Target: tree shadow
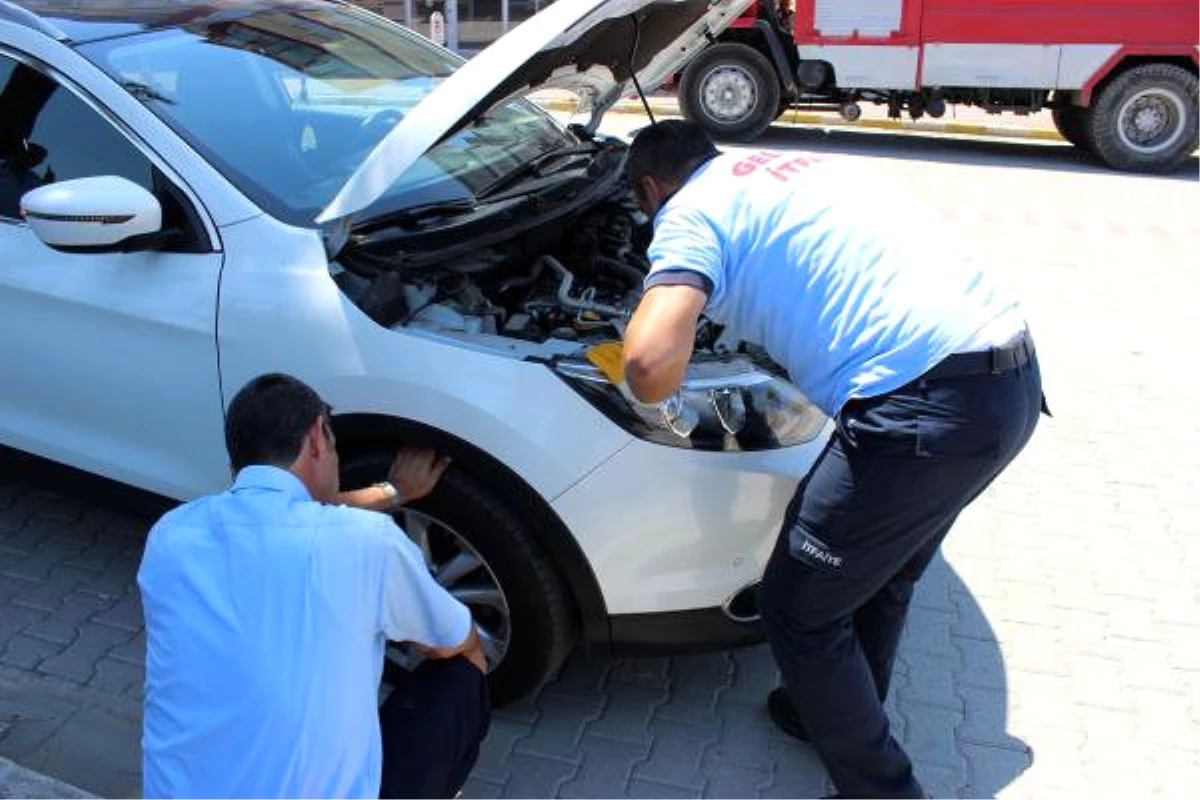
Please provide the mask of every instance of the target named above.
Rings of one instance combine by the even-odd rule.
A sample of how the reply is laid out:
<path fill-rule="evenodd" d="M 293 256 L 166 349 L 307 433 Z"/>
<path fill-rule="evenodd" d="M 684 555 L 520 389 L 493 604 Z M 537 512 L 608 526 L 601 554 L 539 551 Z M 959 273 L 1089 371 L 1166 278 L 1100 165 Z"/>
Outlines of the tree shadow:
<path fill-rule="evenodd" d="M 756 141 L 756 145 L 774 148 L 796 148 L 813 152 L 836 153 L 857 156 L 965 165 L 1046 170 L 1107 176 L 1116 179 L 1131 179 L 1194 181 L 1200 176 L 1200 158 L 1194 153 L 1176 170 L 1164 175 L 1133 175 L 1112 170 L 1085 152 L 1064 142 L 992 138 L 978 136 L 930 134 L 915 132 L 894 133 L 870 129 L 824 128 L 814 125 L 792 125 L 776 123 Z"/>

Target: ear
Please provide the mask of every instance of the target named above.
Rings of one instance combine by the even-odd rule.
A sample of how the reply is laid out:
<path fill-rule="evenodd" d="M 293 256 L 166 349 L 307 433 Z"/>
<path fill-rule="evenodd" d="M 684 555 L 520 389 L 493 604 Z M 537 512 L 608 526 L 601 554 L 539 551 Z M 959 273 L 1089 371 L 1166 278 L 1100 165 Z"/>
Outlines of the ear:
<path fill-rule="evenodd" d="M 303 448 L 305 456 L 315 459 L 320 458 L 328 444 L 325 438 L 322 426 L 322 421 L 318 418 L 306 432 Z"/>

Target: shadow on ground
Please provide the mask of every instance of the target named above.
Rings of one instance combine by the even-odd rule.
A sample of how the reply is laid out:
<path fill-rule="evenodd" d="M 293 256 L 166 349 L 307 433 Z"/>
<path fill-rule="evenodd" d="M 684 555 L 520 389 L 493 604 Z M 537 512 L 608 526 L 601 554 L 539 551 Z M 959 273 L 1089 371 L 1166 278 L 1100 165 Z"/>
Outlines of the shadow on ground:
<path fill-rule="evenodd" d="M 569 659 L 559 677 L 531 697 L 496 711 L 494 725 L 464 795 L 470 797 L 814 797 L 829 793 L 823 768 L 812 749 L 775 732 L 762 703 L 778 677 L 768 649 L 761 645 L 735 651 L 688 657 L 609 659 L 578 651 Z M 912 757 L 919 778 L 933 797 L 996 797 L 1032 764 L 1031 747 L 1007 730 L 1007 689 L 1002 652 L 982 609 L 945 559 L 937 558 L 919 586 L 901 649 L 889 710 L 896 736 Z"/>

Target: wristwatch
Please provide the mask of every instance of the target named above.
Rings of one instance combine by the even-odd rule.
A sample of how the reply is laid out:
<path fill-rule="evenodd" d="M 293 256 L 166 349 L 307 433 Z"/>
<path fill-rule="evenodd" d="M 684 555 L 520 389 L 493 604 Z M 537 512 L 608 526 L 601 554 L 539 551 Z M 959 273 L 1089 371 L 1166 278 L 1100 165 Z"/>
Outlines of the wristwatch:
<path fill-rule="evenodd" d="M 394 484 L 389 481 L 382 481 L 374 484 L 375 487 L 383 491 L 388 499 L 389 503 L 387 511 L 394 512 L 400 508 L 404 502 L 404 498 Z"/>

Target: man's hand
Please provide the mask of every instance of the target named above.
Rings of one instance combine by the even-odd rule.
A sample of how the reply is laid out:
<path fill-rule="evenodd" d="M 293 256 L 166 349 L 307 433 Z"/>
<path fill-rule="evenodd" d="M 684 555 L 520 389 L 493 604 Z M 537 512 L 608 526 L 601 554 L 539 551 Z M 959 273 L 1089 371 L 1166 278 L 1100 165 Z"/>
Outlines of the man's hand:
<path fill-rule="evenodd" d="M 630 390 L 641 402 L 652 403 L 660 402 L 675 393 L 683 381 L 693 349 L 698 320 L 707 302 L 707 295 L 701 290 L 688 285 L 662 285 L 650 288 L 642 298 L 627 328 L 622 351 L 625 380 Z"/>
<path fill-rule="evenodd" d="M 483 673 L 487 674 L 489 670 L 482 644 L 476 625 L 472 624 L 466 639 L 457 646 L 438 648 L 412 643 L 413 648 L 425 658 L 436 659 L 445 659 L 461 655 Z"/>
<path fill-rule="evenodd" d="M 397 454 L 389 470 L 388 479 L 396 488 L 405 503 L 416 501 L 426 496 L 432 491 L 450 463 L 449 457 L 438 454 L 435 450 L 425 449 L 402 448 Z"/>
<path fill-rule="evenodd" d="M 396 493 L 385 491 L 387 487 L 378 484 L 360 489 L 342 492 L 337 495 L 335 503 L 383 513 L 395 513 L 399 505 L 423 498 L 433 490 L 450 462 L 449 458 L 427 449 L 402 448 L 397 454 L 388 472 L 388 479 Z"/>

